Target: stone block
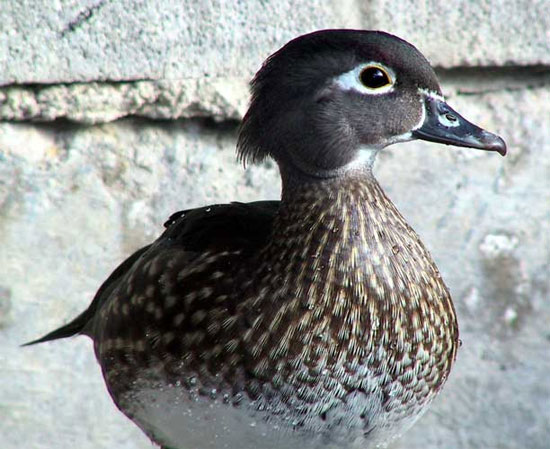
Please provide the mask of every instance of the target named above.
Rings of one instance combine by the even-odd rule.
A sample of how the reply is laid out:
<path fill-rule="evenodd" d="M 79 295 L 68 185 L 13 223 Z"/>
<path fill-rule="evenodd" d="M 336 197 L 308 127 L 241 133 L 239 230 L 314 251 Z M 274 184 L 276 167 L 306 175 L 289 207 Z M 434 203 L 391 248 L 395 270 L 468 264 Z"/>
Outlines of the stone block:
<path fill-rule="evenodd" d="M 321 28 L 359 26 L 357 10 L 352 0 L 335 3 L 318 0 L 299 2 L 288 0 L 259 2 L 214 0 L 206 2 L 189 0 L 171 2 L 161 1 L 137 2 L 133 0 L 110 1 L 104 0 L 34 2 L 4 2 L 0 11 L 0 84 L 48 83 L 94 81 L 164 80 L 173 81 L 192 78 L 239 76 L 249 77 L 270 52 L 297 35 Z"/>
<path fill-rule="evenodd" d="M 459 0 L 455 1 L 427 0 L 423 1 L 407 0 L 398 2 L 390 0 L 361 1 L 363 14 L 362 27 L 373 29 L 381 29 L 404 38 L 419 48 L 433 65 L 446 68 L 480 66 L 533 66 L 550 64 L 550 8 L 547 0 L 524 1 L 520 0 Z"/>
<path fill-rule="evenodd" d="M 4 2 L 0 11 L 0 85 L 66 83 L 89 81 L 163 80 L 173 82 L 191 78 L 250 77 L 266 57 L 293 37 L 316 29 L 346 27 L 384 30 L 409 40 L 425 53 L 434 65 L 444 67 L 469 66 L 550 65 L 550 17 L 547 0 L 522 1 L 514 0 L 460 0 L 453 2 L 434 0 L 419 2 L 410 0 L 399 2 L 384 0 L 329 2 L 318 0 L 299 2 L 288 0 L 259 2 L 214 0 L 207 2 L 188 0 L 174 2 L 121 0 L 115 2 L 104 0 L 34 2 L 28 1 Z"/>

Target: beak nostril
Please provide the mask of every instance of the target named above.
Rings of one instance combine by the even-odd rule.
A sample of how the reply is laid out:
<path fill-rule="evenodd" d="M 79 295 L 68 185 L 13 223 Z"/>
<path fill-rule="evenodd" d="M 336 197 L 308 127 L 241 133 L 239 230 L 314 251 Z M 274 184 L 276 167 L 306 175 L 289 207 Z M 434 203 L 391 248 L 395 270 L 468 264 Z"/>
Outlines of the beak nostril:
<path fill-rule="evenodd" d="M 413 137 L 425 140 L 451 145 L 473 148 L 490 151 L 496 151 L 503 155 L 506 153 L 506 145 L 501 138 L 480 128 L 464 119 L 460 114 L 455 111 L 442 99 L 428 93 L 425 96 L 424 105 L 426 113 L 423 121 L 419 128 L 414 129 L 412 132 Z"/>

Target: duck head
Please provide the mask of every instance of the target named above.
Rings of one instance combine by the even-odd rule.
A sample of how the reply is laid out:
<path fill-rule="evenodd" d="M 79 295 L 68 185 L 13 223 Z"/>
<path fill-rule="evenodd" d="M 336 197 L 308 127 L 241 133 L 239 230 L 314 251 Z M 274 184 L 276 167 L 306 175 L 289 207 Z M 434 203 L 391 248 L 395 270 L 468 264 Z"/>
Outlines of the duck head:
<path fill-rule="evenodd" d="M 270 155 L 283 167 L 292 166 L 304 174 L 321 177 L 333 176 L 350 167 L 363 166 L 370 168 L 375 155 L 381 149 L 394 143 L 420 139 L 452 145 L 506 153 L 506 145 L 501 138 L 470 123 L 450 107 L 444 100 L 436 74 L 424 56 L 413 46 L 400 38 L 383 32 L 350 30 L 323 30 L 299 37 L 291 41 L 267 59 L 251 83 L 252 97 L 249 109 L 242 122 L 238 142 L 238 151 L 242 160 L 256 162 Z"/>

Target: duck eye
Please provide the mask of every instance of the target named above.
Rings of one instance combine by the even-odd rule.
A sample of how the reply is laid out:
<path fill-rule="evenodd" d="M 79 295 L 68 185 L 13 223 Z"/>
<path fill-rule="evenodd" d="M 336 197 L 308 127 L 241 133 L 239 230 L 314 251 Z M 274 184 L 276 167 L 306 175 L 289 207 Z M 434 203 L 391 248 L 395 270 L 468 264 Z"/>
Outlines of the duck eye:
<path fill-rule="evenodd" d="M 380 67 L 376 66 L 368 66 L 361 71 L 359 75 L 359 79 L 364 86 L 370 89 L 378 89 L 386 86 L 391 84 L 390 78 L 386 71 Z"/>

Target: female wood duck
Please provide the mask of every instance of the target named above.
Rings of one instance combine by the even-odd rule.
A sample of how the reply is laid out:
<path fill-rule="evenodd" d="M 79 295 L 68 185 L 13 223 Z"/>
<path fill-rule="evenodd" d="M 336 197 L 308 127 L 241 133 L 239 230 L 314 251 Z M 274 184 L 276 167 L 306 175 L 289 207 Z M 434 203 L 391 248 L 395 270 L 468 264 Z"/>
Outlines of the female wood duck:
<path fill-rule="evenodd" d="M 448 376 L 458 348 L 458 328 L 451 297 L 427 249 L 374 179 L 371 168 L 378 152 L 390 144 L 418 139 L 506 153 L 504 140 L 466 121 L 445 103 L 434 70 L 414 46 L 382 31 L 325 30 L 298 37 L 269 57 L 252 82 L 252 101 L 241 127 L 237 147 L 241 160 L 258 162 L 270 156 L 278 163 L 283 184 L 281 201 L 215 205 L 173 214 L 163 234 L 153 243 L 132 255 L 103 283 L 88 309 L 68 324 L 33 343 L 82 334 L 91 337 L 109 391 L 116 405 L 155 442 L 165 448 L 205 449 L 368 448 L 387 443 L 412 425 L 440 390 Z"/>

